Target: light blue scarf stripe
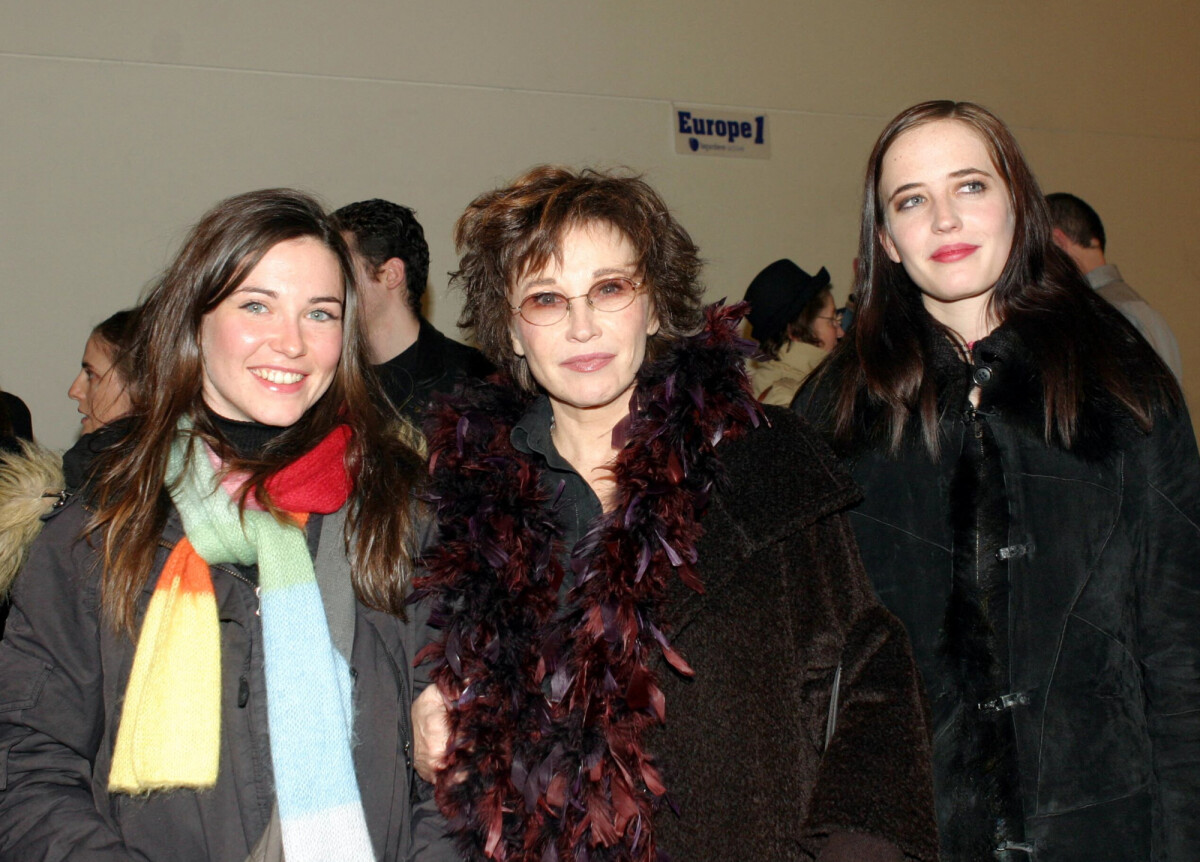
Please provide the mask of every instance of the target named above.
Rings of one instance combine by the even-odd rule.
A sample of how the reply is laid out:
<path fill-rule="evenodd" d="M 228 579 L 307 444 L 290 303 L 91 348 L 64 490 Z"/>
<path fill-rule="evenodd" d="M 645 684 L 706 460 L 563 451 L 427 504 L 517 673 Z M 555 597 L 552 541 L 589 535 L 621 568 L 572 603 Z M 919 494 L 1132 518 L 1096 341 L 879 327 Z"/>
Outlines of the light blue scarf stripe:
<path fill-rule="evenodd" d="M 298 626 L 306 607 L 322 607 L 316 582 L 263 593 L 263 627 L 268 646 L 266 654 L 268 680 L 277 677 L 327 676 L 337 681 L 338 692 L 313 701 L 304 687 L 286 687 L 280 696 L 267 699 L 281 820 L 303 816 L 317 810 L 359 803 L 360 797 L 351 754 L 352 715 L 351 696 L 352 682 L 348 665 L 329 640 L 325 619 L 304 621 L 309 625 Z M 288 619 L 287 650 L 271 650 L 271 619 Z M 339 739 L 327 737 L 332 728 Z M 350 780 L 332 780 L 337 776 L 348 776 Z M 314 780 L 314 776 L 325 776 L 324 780 Z M 304 765 L 295 769 L 288 765 Z"/>
<path fill-rule="evenodd" d="M 271 747 L 285 856 L 288 862 L 328 862 L 313 842 L 301 840 L 293 825 L 330 807 L 353 809 L 350 819 L 338 824 L 335 817 L 328 825 L 338 827 L 329 837 L 344 844 L 337 858 L 349 862 L 373 860 L 351 752 L 352 720 L 350 703 L 351 681 L 349 669 L 334 648 L 303 531 L 289 529 L 263 532 L 259 544 L 259 578 L 262 591 L 262 614 Z M 299 572 L 294 566 L 300 560 L 307 571 Z"/>

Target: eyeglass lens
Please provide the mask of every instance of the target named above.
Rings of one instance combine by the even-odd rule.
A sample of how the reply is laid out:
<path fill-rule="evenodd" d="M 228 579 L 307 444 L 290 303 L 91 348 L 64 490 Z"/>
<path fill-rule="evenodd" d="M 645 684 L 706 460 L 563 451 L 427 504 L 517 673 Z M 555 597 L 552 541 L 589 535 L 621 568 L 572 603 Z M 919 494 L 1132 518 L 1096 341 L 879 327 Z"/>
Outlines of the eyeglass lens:
<path fill-rule="evenodd" d="M 519 312 L 526 321 L 535 325 L 549 325 L 558 322 L 566 316 L 571 302 L 585 297 L 589 305 L 597 311 L 612 312 L 622 310 L 634 300 L 639 284 L 627 278 L 608 278 L 594 284 L 585 295 L 569 297 L 557 292 L 545 291 L 532 294 L 524 299 L 519 306 Z"/>

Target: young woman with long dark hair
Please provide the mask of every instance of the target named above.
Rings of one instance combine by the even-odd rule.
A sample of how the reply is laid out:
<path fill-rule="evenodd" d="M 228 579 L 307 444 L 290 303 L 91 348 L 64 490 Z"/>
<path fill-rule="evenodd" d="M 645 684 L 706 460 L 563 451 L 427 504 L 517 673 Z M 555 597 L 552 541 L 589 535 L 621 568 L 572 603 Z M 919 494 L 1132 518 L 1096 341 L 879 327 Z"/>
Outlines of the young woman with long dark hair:
<path fill-rule="evenodd" d="M 261 860 L 396 859 L 412 851 L 414 824 L 407 757 L 414 628 L 400 621 L 416 543 L 412 499 L 422 461 L 387 425 L 368 394 L 351 261 L 342 238 L 316 202 L 298 191 L 268 190 L 227 199 L 203 217 L 142 307 L 135 346 L 142 390 L 120 438 L 97 455 L 90 484 L 46 525 L 13 589 L 13 615 L 0 652 L 0 747 L 6 762 L 0 805 L 0 858 Z"/>
<path fill-rule="evenodd" d="M 864 184 L 856 326 L 793 403 L 826 431 L 866 493 L 851 517 L 867 571 L 883 601 L 907 626 L 933 704 L 935 773 L 943 860 L 1200 859 L 1200 509 L 1200 460 L 1186 409 L 1172 375 L 1121 314 L 1097 297 L 1054 243 L 1042 194 L 1011 132 L 993 114 L 975 104 L 940 101 L 915 105 L 889 122 L 871 154 Z"/>

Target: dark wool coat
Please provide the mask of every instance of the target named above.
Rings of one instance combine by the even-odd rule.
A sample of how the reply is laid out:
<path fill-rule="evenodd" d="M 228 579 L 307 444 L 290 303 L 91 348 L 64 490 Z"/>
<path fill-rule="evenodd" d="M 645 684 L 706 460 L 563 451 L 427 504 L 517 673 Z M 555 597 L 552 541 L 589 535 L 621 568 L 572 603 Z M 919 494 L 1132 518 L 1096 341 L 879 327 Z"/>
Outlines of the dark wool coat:
<path fill-rule="evenodd" d="M 701 513 L 695 567 L 688 549 L 676 547 L 676 563 L 698 576 L 704 592 L 693 590 L 667 566 L 666 602 L 649 610 L 695 675 L 689 678 L 656 655 L 649 666 L 665 700 L 665 723 L 647 733 L 636 750 L 647 749 L 679 814 L 663 806 L 653 819 L 654 840 L 677 862 L 808 859 L 826 847 L 828 859 L 936 858 L 926 715 L 906 637 L 897 621 L 880 606 L 867 583 L 843 511 L 859 494 L 822 444 L 790 413 L 768 407 L 764 422 L 740 435 L 732 432 L 714 448 L 720 477 Z M 488 827 L 479 797 L 494 788 L 474 770 L 493 767 L 499 781 L 530 772 L 527 794 L 539 764 L 525 762 L 548 712 L 540 681 L 503 679 L 498 668 L 530 633 L 516 632 L 488 641 L 482 634 L 524 612 L 504 587 L 476 606 L 477 578 L 524 580 L 508 564 L 517 557 L 548 565 L 562 554 L 553 525 L 543 537 L 532 511 L 550 513 L 552 505 L 539 491 L 540 462 L 512 448 L 508 435 L 528 401 L 517 392 L 493 385 L 468 391 L 466 401 L 440 411 L 432 433 L 431 468 L 443 547 L 424 592 L 449 636 L 434 675 L 455 690 L 469 672 L 468 693 L 450 719 L 455 726 L 485 701 L 496 720 L 473 725 L 478 736 L 458 736 L 457 770 L 444 777 L 438 795 L 471 858 L 482 858 Z M 743 367 L 722 359 L 702 389 L 656 367 L 643 369 L 635 402 L 658 416 L 702 417 L 733 388 L 744 389 Z M 689 439 L 689 431 L 670 420 L 633 431 L 623 475 L 645 478 L 652 494 L 660 467 L 639 460 L 638 447 L 650 440 Z M 502 832 L 517 844 L 532 813 L 520 795 L 510 801 Z M 684 452 L 675 482 L 686 484 L 705 462 Z M 841 669 L 836 726 L 826 747 L 831 698 L 839 662 Z M 529 800 L 553 832 L 554 799 Z M 625 859 L 629 856 L 588 847 L 592 859 Z M 667 363 L 689 365 L 677 352 L 698 349 L 685 343 Z M 545 859 L 537 849 L 508 859 Z M 617 692 L 618 710 L 631 704 Z M 637 546 L 625 558 L 639 559 Z"/>
<path fill-rule="evenodd" d="M 731 481 L 726 492 L 716 495 L 701 522 L 704 532 L 698 548 L 703 595 L 674 582 L 668 616 L 674 625 L 672 642 L 697 672 L 692 680 L 670 671 L 661 677 L 668 706 L 665 726 L 651 736 L 650 748 L 661 756 L 668 790 L 680 809 L 680 817 L 664 811 L 655 821 L 663 847 L 677 860 L 783 860 L 808 858 L 831 832 L 863 832 L 888 839 L 912 859 L 936 859 L 936 841 L 930 799 L 927 726 L 908 644 L 895 619 L 881 607 L 865 579 L 843 508 L 859 494 L 812 434 L 781 409 L 765 408 L 771 423 L 726 446 L 722 455 Z M 835 735 L 824 750 L 833 676 L 840 661 L 842 666 Z"/>
<path fill-rule="evenodd" d="M 982 708 L 955 698 L 950 663 L 963 660 L 965 650 L 989 652 L 1007 672 L 1007 698 L 982 707 L 1005 715 L 1015 737 L 1018 811 L 1023 812 L 1025 836 L 1039 862 L 1067 860 L 1200 860 L 1200 459 L 1186 409 L 1158 417 L 1152 433 L 1141 433 L 1108 393 L 1091 386 L 1084 405 L 1079 441 L 1072 451 L 1045 442 L 1039 373 L 1017 327 L 1009 323 L 975 345 L 973 367 L 963 361 L 948 340 L 931 330 L 926 353 L 939 390 L 941 459 L 931 460 L 912 426 L 897 458 L 886 455 L 868 410 L 859 415 L 858 438 L 846 451 L 866 496 L 850 515 L 867 570 L 882 601 L 906 624 L 934 707 L 935 773 L 942 826 L 952 806 L 947 788 L 955 783 L 951 729 L 956 719 Z M 997 632 L 955 642 L 945 627 L 955 554 L 964 539 L 961 512 L 953 510 L 951 489 L 956 463 L 980 433 L 992 442 L 1002 478 L 989 489 L 1000 493 L 1006 524 L 995 558 L 1007 562 L 1007 597 Z M 794 406 L 816 418 L 827 416 L 829 378 L 801 392 Z M 1134 345 L 1132 379 L 1139 380 L 1137 362 L 1154 362 L 1147 347 Z M 967 389 L 975 383 L 982 387 L 978 412 L 967 411 Z M 959 501 L 959 509 L 979 507 L 979 499 Z M 999 752 L 967 753 L 985 760 Z"/>
<path fill-rule="evenodd" d="M 77 497 L 48 521 L 13 589 L 13 610 L 0 651 L 0 859 L 21 862 L 67 858 L 81 862 L 131 862 L 135 860 L 200 860 L 244 862 L 270 820 L 275 801 L 267 712 L 262 631 L 254 573 L 228 564 L 211 567 L 220 623 L 222 673 L 220 770 L 215 786 L 200 792 L 183 789 L 137 797 L 108 793 L 107 780 L 136 643 L 102 622 L 99 611 L 98 547 L 78 538 L 88 515 Z M 347 642 L 353 672 L 356 746 L 353 753 L 367 824 L 378 860 L 445 860 L 454 859 L 431 801 L 415 809 L 409 795 L 415 776 L 409 763 L 413 657 L 418 647 L 418 627 L 355 602 L 353 594 L 325 588 L 330 582 L 348 584 L 350 573 L 342 545 L 342 515 L 323 516 L 315 563 L 335 639 Z M 170 549 L 183 533 L 173 512 L 139 603 L 139 623 Z"/>

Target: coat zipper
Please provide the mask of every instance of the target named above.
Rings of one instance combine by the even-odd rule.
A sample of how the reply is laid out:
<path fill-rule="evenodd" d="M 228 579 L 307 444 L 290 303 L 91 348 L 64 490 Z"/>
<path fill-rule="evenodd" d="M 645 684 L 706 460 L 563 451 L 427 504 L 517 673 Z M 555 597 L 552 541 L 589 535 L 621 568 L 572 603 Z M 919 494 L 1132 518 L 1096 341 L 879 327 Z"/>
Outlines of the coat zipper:
<path fill-rule="evenodd" d="M 256 604 L 255 615 L 261 618 L 261 590 L 260 586 L 232 568 L 223 564 L 209 564 L 210 567 L 228 574 L 238 580 L 244 583 L 252 589 L 256 598 Z M 160 537 L 158 545 L 170 551 L 174 551 L 175 543 L 170 543 Z"/>

